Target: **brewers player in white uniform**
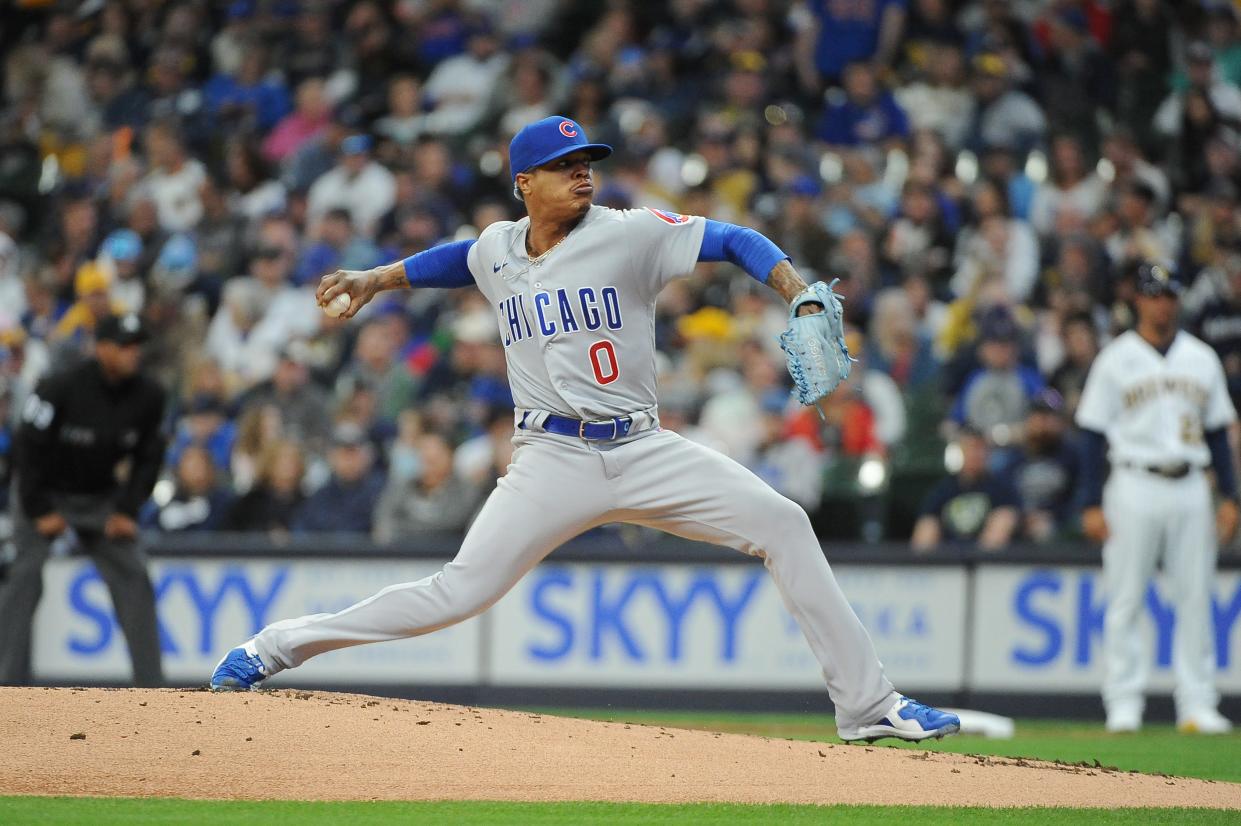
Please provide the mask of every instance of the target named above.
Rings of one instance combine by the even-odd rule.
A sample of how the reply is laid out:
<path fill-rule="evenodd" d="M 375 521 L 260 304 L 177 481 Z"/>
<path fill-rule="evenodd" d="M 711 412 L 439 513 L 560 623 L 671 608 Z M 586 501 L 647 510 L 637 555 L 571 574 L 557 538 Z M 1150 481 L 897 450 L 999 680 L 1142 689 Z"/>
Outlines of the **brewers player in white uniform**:
<path fill-rule="evenodd" d="M 565 117 L 550 117 L 526 126 L 509 147 L 515 195 L 527 205 L 527 219 L 492 224 L 474 241 L 453 242 L 369 272 L 338 272 L 323 279 L 318 295 L 321 306 L 347 292 L 352 316 L 381 289 L 478 286 L 496 311 L 516 408 L 513 462 L 473 523 L 457 556 L 438 573 L 419 581 L 394 585 L 343 611 L 276 622 L 225 656 L 211 678 L 212 689 L 243 689 L 320 653 L 359 644 L 417 636 L 463 621 L 487 609 L 558 545 L 594 527 L 615 521 L 643 525 L 761 557 L 822 667 L 842 738 L 857 741 L 889 736 L 916 741 L 958 732 L 959 718 L 900 696 L 888 681 L 868 636 L 835 580 L 805 513 L 735 461 L 658 427 L 653 313 L 657 295 L 670 279 L 688 273 L 699 260 L 732 260 L 791 300 L 806 288 L 782 252 L 763 236 L 746 228 L 654 210 L 617 211 L 593 205 L 592 163 L 611 154 L 610 146 L 588 143 L 579 125 Z"/>
<path fill-rule="evenodd" d="M 1161 558 L 1175 606 L 1173 665 L 1176 679 L 1175 702 L 1179 728 L 1185 732 L 1224 733 L 1232 726 L 1217 710 L 1219 697 L 1214 684 L 1215 650 L 1211 609 L 1211 585 L 1217 554 L 1217 538 L 1228 542 L 1237 526 L 1238 515 L 1236 478 L 1226 430 L 1236 418 L 1221 363 L 1209 345 L 1177 328 L 1180 286 L 1161 265 L 1142 264 L 1137 271 L 1137 326 L 1105 346 L 1092 365 L 1075 418 L 1088 443 L 1085 467 L 1088 503 L 1082 523 L 1087 536 L 1103 543 L 1103 575 L 1108 598 L 1104 627 L 1105 674 L 1103 696 L 1109 732 L 1137 731 L 1141 726 L 1149 651 L 1143 643 L 1140 621 L 1147 584 Z M 1211 491 L 1204 470 L 1213 467 L 1221 500 L 1213 516 Z M 1112 469 L 1105 488 L 1102 484 L 1105 449 Z"/>

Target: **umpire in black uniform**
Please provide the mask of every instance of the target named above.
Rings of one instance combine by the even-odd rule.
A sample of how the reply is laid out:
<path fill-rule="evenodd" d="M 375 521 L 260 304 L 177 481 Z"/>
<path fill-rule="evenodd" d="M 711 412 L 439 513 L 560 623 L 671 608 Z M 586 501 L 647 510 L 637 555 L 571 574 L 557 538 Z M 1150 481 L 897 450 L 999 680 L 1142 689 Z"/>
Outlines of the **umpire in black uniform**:
<path fill-rule="evenodd" d="M 166 445 L 161 426 L 166 395 L 157 383 L 139 372 L 146 332 L 137 315 L 105 317 L 97 326 L 94 357 L 43 379 L 23 406 L 17 440 L 12 514 L 16 557 L 0 587 L 0 684 L 22 684 L 30 681 L 30 645 L 32 618 L 42 593 L 42 568 L 53 540 L 72 527 L 109 588 L 116 614 L 129 645 L 135 685 L 156 686 L 163 682 L 153 589 L 137 539 L 136 513 L 150 494 L 160 469 Z"/>

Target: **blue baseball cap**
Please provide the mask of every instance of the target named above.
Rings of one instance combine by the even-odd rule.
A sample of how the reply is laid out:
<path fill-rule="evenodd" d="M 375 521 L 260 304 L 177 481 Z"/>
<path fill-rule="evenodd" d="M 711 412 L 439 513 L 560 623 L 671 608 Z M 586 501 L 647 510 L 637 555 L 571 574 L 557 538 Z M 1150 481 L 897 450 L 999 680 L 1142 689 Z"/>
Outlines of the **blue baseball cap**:
<path fill-rule="evenodd" d="M 103 251 L 114 260 L 126 262 L 136 260 L 141 256 L 143 249 L 143 244 L 140 236 L 131 229 L 120 229 L 112 232 L 105 239 L 102 246 Z"/>
<path fill-rule="evenodd" d="M 369 135 L 365 134 L 354 134 L 342 139 L 340 146 L 340 150 L 343 155 L 356 155 L 365 153 L 371 150 L 372 146 L 372 141 Z"/>
<path fill-rule="evenodd" d="M 608 145 L 588 142 L 581 126 L 571 119 L 561 116 L 552 116 L 527 125 L 520 130 L 511 141 L 509 155 L 512 178 L 515 183 L 516 175 L 550 162 L 562 156 L 576 151 L 585 150 L 590 153 L 591 160 L 600 160 L 609 156 L 614 150 Z"/>

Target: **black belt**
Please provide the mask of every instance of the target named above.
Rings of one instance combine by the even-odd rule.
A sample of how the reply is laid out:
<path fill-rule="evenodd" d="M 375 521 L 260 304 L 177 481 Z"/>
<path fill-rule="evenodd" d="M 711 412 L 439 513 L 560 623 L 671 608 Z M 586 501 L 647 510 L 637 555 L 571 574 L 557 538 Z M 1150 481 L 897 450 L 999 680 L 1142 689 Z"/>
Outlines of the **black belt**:
<path fill-rule="evenodd" d="M 1122 467 L 1139 470 L 1168 479 L 1180 479 L 1189 475 L 1197 467 L 1187 462 L 1178 463 L 1169 465 L 1140 465 L 1135 463 L 1123 462 Z"/>
<path fill-rule="evenodd" d="M 590 441 L 611 441 L 628 435 L 633 424 L 632 418 L 628 416 L 596 421 L 585 421 L 553 414 L 549 414 L 541 426 L 544 431 L 566 436 L 575 437 Z M 525 429 L 525 417 L 518 427 Z"/>

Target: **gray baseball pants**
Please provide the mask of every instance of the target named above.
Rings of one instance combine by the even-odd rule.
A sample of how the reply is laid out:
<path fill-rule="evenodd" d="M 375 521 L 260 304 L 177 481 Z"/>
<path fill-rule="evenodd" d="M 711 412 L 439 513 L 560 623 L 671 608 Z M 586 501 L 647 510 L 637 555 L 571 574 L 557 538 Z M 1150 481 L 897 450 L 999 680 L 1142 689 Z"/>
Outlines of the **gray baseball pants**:
<path fill-rule="evenodd" d="M 273 671 L 295 667 L 310 657 L 343 647 L 421 635 L 461 622 L 486 610 L 556 547 L 587 530 L 606 523 L 623 522 L 653 527 L 683 537 L 721 545 L 762 558 L 788 609 L 798 623 L 820 665 L 841 726 L 867 725 L 879 719 L 897 699 L 868 635 L 841 591 L 803 510 L 733 460 L 668 431 L 656 429 L 617 443 L 594 443 L 543 433 L 518 433 L 513 462 L 481 510 L 456 557 L 438 573 L 418 581 L 393 585 L 339 613 L 311 615 L 268 625 L 254 640 L 260 657 Z"/>
<path fill-rule="evenodd" d="M 111 496 L 56 494 L 53 498 L 54 507 L 77 533 L 84 551 L 91 558 L 109 590 L 116 615 L 128 643 L 135 686 L 156 687 L 163 684 L 154 592 L 146 567 L 146 557 L 137 541 L 108 539 L 103 534 L 104 523 L 114 509 Z M 38 533 L 32 521 L 22 510 L 15 486 L 10 500 L 16 555 L 0 585 L 0 684 L 19 685 L 30 682 L 30 645 L 33 617 L 43 590 L 42 568 L 49 555 L 52 540 Z"/>

